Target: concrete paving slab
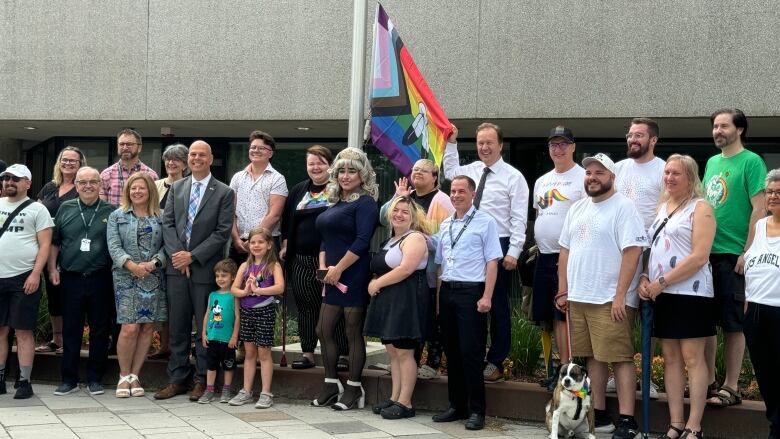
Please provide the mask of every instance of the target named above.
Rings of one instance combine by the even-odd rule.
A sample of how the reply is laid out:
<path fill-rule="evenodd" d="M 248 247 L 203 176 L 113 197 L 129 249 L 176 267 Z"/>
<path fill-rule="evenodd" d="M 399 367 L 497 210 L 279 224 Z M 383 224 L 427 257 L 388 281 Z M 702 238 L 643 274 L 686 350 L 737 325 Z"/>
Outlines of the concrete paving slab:
<path fill-rule="evenodd" d="M 5 427 L 21 426 L 26 425 L 59 424 L 62 422 L 46 407 L 41 405 L 39 406 L 17 407 L 8 407 L 0 410 L 0 424 Z"/>
<path fill-rule="evenodd" d="M 62 424 L 50 424 L 46 425 L 30 425 L 10 427 L 8 430 L 9 437 L 15 439 L 38 439 L 42 438 L 51 439 L 78 439 L 77 435 L 67 428 L 63 428 Z"/>
<path fill-rule="evenodd" d="M 360 421 L 356 421 L 323 423 L 312 423 L 310 425 L 327 433 L 333 435 L 351 433 L 360 433 L 380 431 L 376 428 L 368 425 Z"/>
<path fill-rule="evenodd" d="M 65 414 L 59 416 L 60 420 L 70 428 L 95 426 L 118 425 L 125 425 L 125 422 L 117 415 L 111 412 L 108 411 L 104 412 L 82 413 Z"/>

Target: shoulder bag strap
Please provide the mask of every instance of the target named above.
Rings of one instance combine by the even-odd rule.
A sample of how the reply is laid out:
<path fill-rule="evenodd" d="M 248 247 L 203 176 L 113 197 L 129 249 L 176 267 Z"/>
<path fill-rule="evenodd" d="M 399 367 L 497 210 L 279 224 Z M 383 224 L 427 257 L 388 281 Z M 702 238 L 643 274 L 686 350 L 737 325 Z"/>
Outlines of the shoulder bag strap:
<path fill-rule="evenodd" d="M 23 210 L 28 206 L 33 203 L 33 200 L 29 198 L 21 204 L 7 217 L 5 222 L 0 230 L 0 238 L 4 234 L 9 227 L 15 217 Z"/>

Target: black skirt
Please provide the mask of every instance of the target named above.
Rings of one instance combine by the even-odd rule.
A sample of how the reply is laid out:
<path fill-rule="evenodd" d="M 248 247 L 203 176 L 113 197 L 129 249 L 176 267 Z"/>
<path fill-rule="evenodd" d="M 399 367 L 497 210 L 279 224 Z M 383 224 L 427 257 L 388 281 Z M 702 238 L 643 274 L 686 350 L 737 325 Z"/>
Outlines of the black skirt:
<path fill-rule="evenodd" d="M 364 336 L 378 337 L 384 340 L 411 339 L 421 341 L 426 340 L 430 334 L 433 322 L 431 318 L 432 308 L 432 302 L 425 269 L 416 271 L 400 282 L 383 288 L 376 296 L 372 297 L 367 312 L 364 330 Z M 373 273 L 378 276 L 390 271 L 384 260 L 386 251 L 381 251 L 374 256 L 371 264 Z"/>
<path fill-rule="evenodd" d="M 712 336 L 716 334 L 714 315 L 712 311 L 715 299 L 698 296 L 662 293 L 658 296 L 653 304 L 654 315 L 653 320 L 653 337 L 667 339 L 682 339 Z"/>

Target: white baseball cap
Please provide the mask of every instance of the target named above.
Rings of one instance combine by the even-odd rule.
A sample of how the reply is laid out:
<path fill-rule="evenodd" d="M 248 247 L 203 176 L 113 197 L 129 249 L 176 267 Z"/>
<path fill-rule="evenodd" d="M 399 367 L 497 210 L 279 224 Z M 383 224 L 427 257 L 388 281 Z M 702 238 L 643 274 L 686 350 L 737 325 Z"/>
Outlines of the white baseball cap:
<path fill-rule="evenodd" d="M 1 177 L 7 174 L 12 175 L 17 177 L 26 178 L 31 181 L 31 173 L 27 166 L 20 164 L 13 164 L 7 168 L 4 172 L 0 173 L 0 177 Z"/>
<path fill-rule="evenodd" d="M 582 160 L 582 166 L 585 167 L 589 164 L 593 162 L 598 162 L 603 166 L 609 171 L 614 174 L 616 174 L 616 168 L 614 163 L 606 154 L 598 153 L 593 156 L 587 157 Z"/>

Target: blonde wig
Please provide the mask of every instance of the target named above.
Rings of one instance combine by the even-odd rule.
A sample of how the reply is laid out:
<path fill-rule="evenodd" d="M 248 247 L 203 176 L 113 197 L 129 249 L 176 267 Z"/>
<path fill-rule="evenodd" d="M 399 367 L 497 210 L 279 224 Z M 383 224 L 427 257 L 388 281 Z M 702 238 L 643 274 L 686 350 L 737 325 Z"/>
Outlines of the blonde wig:
<path fill-rule="evenodd" d="M 340 169 L 354 169 L 359 173 L 361 181 L 360 189 L 349 197 L 348 202 L 356 200 L 363 194 L 371 196 L 374 200 L 378 200 L 378 185 L 376 182 L 376 175 L 368 158 L 365 152 L 357 148 L 351 147 L 347 147 L 336 155 L 333 164 L 329 170 L 330 180 L 327 188 L 328 192 L 328 202 L 334 204 L 341 199 L 341 188 L 338 182 L 338 173 Z"/>

